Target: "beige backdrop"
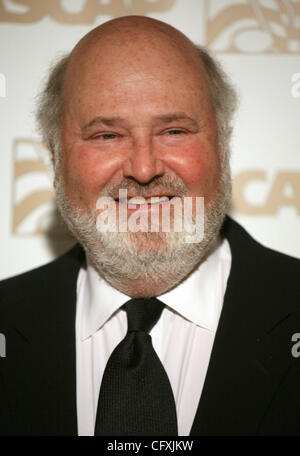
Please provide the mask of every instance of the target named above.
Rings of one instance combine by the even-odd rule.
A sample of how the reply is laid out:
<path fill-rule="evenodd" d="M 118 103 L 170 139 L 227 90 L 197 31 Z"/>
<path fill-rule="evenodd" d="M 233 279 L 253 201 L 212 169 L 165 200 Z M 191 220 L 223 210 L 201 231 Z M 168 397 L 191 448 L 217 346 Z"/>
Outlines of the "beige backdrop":
<path fill-rule="evenodd" d="M 68 248 L 73 242 L 58 218 L 55 210 L 51 170 L 48 165 L 48 153 L 40 142 L 34 126 L 35 99 L 50 62 L 58 55 L 71 49 L 78 40 L 92 28 L 114 17 L 131 14 L 147 15 L 164 21 L 180 29 L 196 43 L 208 46 L 221 61 L 237 87 L 240 97 L 240 103 L 232 145 L 233 195 L 232 215 L 239 221 L 263 244 L 300 258 L 300 136 L 299 132 L 300 106 L 300 1 L 278 0 L 29 0 L 0 0 L 0 110 L 1 126 L 0 145 L 1 149 L 0 164 L 1 214 L 0 237 L 2 255 L 0 261 L 0 279 L 21 272 L 50 260 Z"/>

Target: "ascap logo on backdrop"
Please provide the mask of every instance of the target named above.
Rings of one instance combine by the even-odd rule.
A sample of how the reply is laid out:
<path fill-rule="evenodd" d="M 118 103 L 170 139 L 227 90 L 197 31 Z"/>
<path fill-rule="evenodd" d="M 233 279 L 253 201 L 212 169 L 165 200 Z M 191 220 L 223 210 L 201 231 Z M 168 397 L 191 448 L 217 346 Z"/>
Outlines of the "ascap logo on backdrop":
<path fill-rule="evenodd" d="M 300 4 L 299 0 L 288 0 L 266 1 L 246 0 L 242 1 L 230 0 L 225 1 L 215 0 L 206 0 L 206 45 L 217 52 L 240 53 L 300 53 Z"/>
<path fill-rule="evenodd" d="M 52 186 L 52 175 L 49 167 L 46 163 L 49 158 L 48 152 L 41 143 L 32 139 L 25 139 L 19 138 L 14 141 L 13 150 L 13 166 L 14 170 L 12 200 L 12 230 L 13 234 L 22 236 L 27 235 L 36 235 L 46 233 L 59 238 L 68 236 L 66 230 L 63 225 L 53 225 L 53 221 L 58 222 L 55 216 L 55 198 Z M 282 207 L 292 207 L 300 216 L 300 171 L 279 171 L 271 177 L 263 170 L 249 170 L 238 173 L 233 180 L 233 209 L 240 213 L 256 216 L 261 215 L 275 216 Z M 257 194 L 262 200 L 257 200 Z"/>
<path fill-rule="evenodd" d="M 300 4 L 299 0 L 258 1 L 254 0 L 202 0 L 204 14 L 199 17 L 199 29 L 206 29 L 205 45 L 217 52 L 240 53 L 300 53 L 299 35 L 300 31 Z M 107 15 L 115 17 L 133 14 L 144 15 L 169 11 L 175 6 L 177 0 L 39 0 L 0 0 L 0 22 L 29 23 L 37 22 L 48 16 L 59 23 L 68 24 L 93 24 L 99 15 Z"/>
<path fill-rule="evenodd" d="M 68 235 L 64 226 L 59 220 L 56 213 L 55 196 L 52 186 L 52 175 L 49 164 L 49 153 L 40 142 L 30 139 L 19 138 L 14 141 L 13 148 L 13 168 L 14 172 L 13 176 L 12 195 L 12 232 L 16 235 L 34 235 L 47 233 L 47 234 L 55 237 L 64 238 Z"/>
<path fill-rule="evenodd" d="M 271 180 L 265 171 L 261 170 L 251 170 L 242 172 L 235 176 L 233 184 L 233 208 L 241 213 L 249 215 L 271 215 L 275 216 L 282 207 L 292 207 L 300 214 L 300 172 L 292 171 L 278 171 Z M 257 194 L 260 198 L 260 201 L 257 201 Z"/>
<path fill-rule="evenodd" d="M 6 22 L 29 23 L 33 23 L 39 21 L 48 15 L 55 21 L 66 24 L 93 24 L 98 15 L 109 15 L 115 17 L 134 14 L 141 15 L 147 15 L 148 13 L 165 12 L 172 8 L 176 0 L 108 0 L 106 1 L 96 0 L 9 0 L 0 0 L 0 21 Z"/>

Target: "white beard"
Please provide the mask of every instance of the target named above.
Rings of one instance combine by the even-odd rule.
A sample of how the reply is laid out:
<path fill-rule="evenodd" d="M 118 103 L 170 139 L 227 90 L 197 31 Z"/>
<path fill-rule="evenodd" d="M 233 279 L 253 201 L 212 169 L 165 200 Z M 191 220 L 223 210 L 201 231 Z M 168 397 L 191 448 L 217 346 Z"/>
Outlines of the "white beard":
<path fill-rule="evenodd" d="M 231 193 L 231 183 L 229 165 L 223 172 L 216 198 L 205 207 L 205 218 L 204 235 L 201 243 L 186 243 L 186 236 L 190 234 L 184 224 L 182 232 L 136 232 L 101 232 L 96 229 L 96 213 L 89 210 L 82 214 L 74 208 L 64 192 L 60 171 L 56 170 L 55 186 L 57 197 L 57 206 L 68 227 L 85 249 L 88 261 L 105 280 L 115 288 L 131 297 L 139 297 L 158 296 L 174 287 L 187 278 L 201 263 L 214 248 L 218 241 L 220 228 L 230 205 Z M 134 189 L 141 196 L 150 190 L 151 184 L 141 187 L 127 179 L 116 185 L 107 185 L 100 196 L 111 196 L 115 199 L 116 191 L 121 188 Z M 187 195 L 187 191 L 181 179 L 163 177 L 156 180 L 163 184 L 164 189 L 173 190 L 176 195 L 182 196 Z"/>

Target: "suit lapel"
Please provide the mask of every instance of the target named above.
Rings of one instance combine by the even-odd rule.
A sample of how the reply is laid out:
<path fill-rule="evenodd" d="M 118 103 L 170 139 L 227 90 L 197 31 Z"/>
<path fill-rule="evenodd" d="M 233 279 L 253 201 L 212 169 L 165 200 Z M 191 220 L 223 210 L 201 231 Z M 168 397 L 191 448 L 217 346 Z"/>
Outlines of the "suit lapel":
<path fill-rule="evenodd" d="M 270 295 L 272 276 L 268 267 L 265 263 L 265 250 L 250 237 L 244 230 L 231 220 L 227 219 L 223 231 L 229 242 L 232 254 L 232 264 L 222 310 L 204 386 L 201 398 L 190 435 L 252 435 L 258 433 L 261 420 L 271 402 L 273 395 L 290 364 L 291 357 L 287 355 L 288 346 L 282 346 L 282 333 L 288 334 L 285 340 L 290 341 L 290 311 L 274 303 L 274 295 Z"/>
<path fill-rule="evenodd" d="M 3 380 L 7 403 L 6 410 L 10 410 L 10 415 L 6 423 L 9 436 L 9 429 L 13 430 L 13 435 L 77 435 L 76 394 L 76 360 L 75 337 L 76 287 L 78 273 L 82 259 L 80 246 L 76 246 L 72 250 L 51 264 L 32 272 L 31 289 L 22 296 L 13 299 L 9 309 L 10 313 L 5 331 L 7 342 L 7 354 L 3 368 Z M 19 308 L 14 311 L 15 304 Z"/>

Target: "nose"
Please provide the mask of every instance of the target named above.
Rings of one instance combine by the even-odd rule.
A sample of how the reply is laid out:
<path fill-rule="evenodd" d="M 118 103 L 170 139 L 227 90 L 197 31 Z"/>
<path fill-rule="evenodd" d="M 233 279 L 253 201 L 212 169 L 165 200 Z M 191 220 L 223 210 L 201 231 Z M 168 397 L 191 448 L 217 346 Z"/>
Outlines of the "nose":
<path fill-rule="evenodd" d="M 141 183 L 146 183 L 150 181 L 155 177 L 160 176 L 164 174 L 164 165 L 162 160 L 157 157 L 157 152 L 155 149 L 152 137 L 146 138 L 136 138 L 133 140 L 131 150 L 128 157 L 123 165 L 123 171 L 124 177 L 131 177 Z"/>

